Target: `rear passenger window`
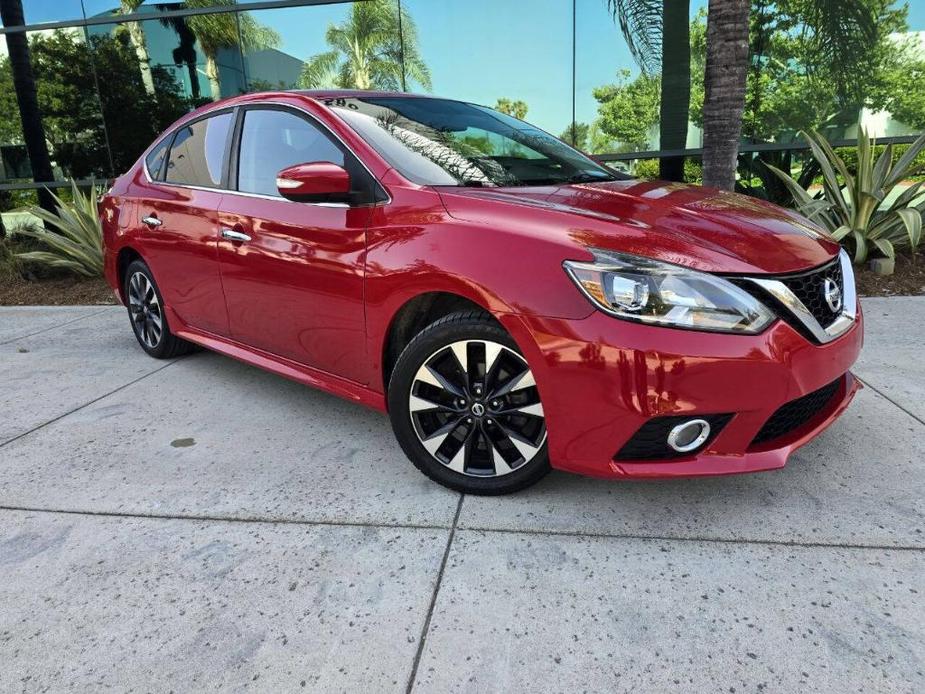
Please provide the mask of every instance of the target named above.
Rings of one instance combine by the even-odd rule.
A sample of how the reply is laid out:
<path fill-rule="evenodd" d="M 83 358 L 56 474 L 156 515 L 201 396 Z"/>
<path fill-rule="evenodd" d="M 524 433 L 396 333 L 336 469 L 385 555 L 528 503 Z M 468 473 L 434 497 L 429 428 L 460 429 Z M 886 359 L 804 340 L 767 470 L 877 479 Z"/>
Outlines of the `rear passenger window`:
<path fill-rule="evenodd" d="M 280 170 L 296 164 L 325 161 L 345 166 L 344 152 L 329 139 L 327 135 L 304 118 L 286 111 L 274 110 L 246 110 L 241 135 L 238 171 L 238 191 L 277 196 L 276 176 Z"/>
<path fill-rule="evenodd" d="M 233 119 L 231 112 L 227 112 L 197 121 L 178 130 L 171 147 L 167 165 L 166 182 L 217 188 L 221 185 L 225 151 L 228 135 Z"/>
<path fill-rule="evenodd" d="M 148 172 L 152 180 L 156 181 L 161 179 L 161 172 L 166 156 L 171 137 L 167 136 L 148 154 L 145 161 Z"/>

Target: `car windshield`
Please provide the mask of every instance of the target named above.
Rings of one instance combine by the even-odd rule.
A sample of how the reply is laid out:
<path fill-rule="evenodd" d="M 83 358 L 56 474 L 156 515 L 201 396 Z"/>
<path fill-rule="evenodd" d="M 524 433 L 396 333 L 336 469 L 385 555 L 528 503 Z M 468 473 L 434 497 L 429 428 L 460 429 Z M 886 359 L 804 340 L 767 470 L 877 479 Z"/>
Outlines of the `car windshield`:
<path fill-rule="evenodd" d="M 615 180 L 624 177 L 609 170 L 542 130 L 492 109 L 468 103 L 425 97 L 363 97 L 324 99 L 324 103 L 333 109 L 395 168 L 411 181 L 424 185 L 490 187 L 530 186 Z"/>

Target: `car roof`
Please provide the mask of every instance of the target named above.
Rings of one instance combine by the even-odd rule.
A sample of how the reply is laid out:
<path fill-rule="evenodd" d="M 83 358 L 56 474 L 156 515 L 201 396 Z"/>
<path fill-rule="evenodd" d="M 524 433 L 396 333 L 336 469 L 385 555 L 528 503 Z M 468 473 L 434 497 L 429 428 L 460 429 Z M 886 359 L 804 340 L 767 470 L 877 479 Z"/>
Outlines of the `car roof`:
<path fill-rule="evenodd" d="M 360 98 L 364 97 L 383 98 L 440 98 L 432 95 L 393 91 L 379 91 L 348 89 L 338 89 L 304 90 L 291 90 L 291 92 L 315 99 L 348 98 Z"/>

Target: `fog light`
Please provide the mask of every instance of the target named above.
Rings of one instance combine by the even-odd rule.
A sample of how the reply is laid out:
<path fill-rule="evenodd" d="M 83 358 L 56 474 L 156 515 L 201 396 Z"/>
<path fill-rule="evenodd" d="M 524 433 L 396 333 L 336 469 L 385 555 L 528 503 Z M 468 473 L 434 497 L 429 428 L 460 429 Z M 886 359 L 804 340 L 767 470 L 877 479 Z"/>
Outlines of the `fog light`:
<path fill-rule="evenodd" d="M 711 428 L 709 423 L 703 419 L 692 419 L 677 425 L 672 428 L 669 433 L 667 438 L 667 442 L 670 447 L 677 452 L 684 453 L 692 451 L 700 447 L 706 441 L 710 434 Z"/>

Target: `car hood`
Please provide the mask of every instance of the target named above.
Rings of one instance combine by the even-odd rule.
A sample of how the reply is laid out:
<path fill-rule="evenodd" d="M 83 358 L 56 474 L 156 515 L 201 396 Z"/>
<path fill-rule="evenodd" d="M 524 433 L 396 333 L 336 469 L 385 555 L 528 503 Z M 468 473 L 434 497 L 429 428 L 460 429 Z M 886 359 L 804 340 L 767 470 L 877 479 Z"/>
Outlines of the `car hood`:
<path fill-rule="evenodd" d="M 514 188 L 443 188 L 439 191 L 449 214 L 457 218 L 514 228 L 521 223 L 542 236 L 565 235 L 579 245 L 640 255 L 709 272 L 765 274 L 799 271 L 822 264 L 837 255 L 839 246 L 826 232 L 796 213 L 754 198 L 700 186 L 664 182 L 631 180 L 583 184 Z"/>

